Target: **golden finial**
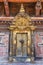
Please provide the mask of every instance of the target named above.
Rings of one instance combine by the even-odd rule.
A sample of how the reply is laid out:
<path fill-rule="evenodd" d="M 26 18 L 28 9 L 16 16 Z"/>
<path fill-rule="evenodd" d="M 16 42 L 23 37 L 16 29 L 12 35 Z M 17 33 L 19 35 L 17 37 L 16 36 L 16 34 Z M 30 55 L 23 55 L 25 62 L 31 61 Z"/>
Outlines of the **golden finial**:
<path fill-rule="evenodd" d="M 20 12 L 25 12 L 25 10 L 23 4 L 21 4 Z"/>

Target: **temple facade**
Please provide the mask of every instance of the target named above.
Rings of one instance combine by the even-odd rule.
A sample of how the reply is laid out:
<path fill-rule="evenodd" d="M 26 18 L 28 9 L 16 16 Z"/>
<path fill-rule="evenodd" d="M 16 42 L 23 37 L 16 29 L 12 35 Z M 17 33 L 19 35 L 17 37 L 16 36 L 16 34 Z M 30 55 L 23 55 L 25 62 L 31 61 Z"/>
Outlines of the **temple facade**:
<path fill-rule="evenodd" d="M 36 1 L 32 0 L 33 1 L 29 0 L 25 1 L 27 0 L 0 0 L 0 59 L 1 61 L 4 60 L 11 62 L 11 61 L 14 62 L 12 61 L 17 62 L 33 62 L 37 60 L 42 60 L 43 58 L 43 1 L 39 0 L 34 0 Z"/>

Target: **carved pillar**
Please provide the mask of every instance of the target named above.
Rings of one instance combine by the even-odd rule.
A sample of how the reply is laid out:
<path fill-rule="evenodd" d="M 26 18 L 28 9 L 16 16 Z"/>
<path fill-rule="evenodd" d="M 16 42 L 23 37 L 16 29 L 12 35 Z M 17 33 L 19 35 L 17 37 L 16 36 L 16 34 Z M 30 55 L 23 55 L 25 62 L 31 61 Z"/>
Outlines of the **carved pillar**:
<path fill-rule="evenodd" d="M 10 48 L 9 57 L 9 61 L 13 61 L 13 56 L 12 58 L 13 54 L 13 31 L 14 30 L 10 29 Z"/>
<path fill-rule="evenodd" d="M 34 48 L 33 37 L 33 33 L 34 35 L 33 31 L 33 29 L 31 33 L 32 38 L 31 42 L 32 40 L 32 58 L 31 59 L 33 63 L 34 61 Z"/>
<path fill-rule="evenodd" d="M 41 2 L 42 1 L 38 0 L 35 7 L 35 14 L 36 16 L 40 16 L 41 11 L 42 7 Z"/>
<path fill-rule="evenodd" d="M 32 26 L 31 29 L 31 37 L 32 49 L 32 54 L 31 61 L 34 62 L 34 46 L 33 39 L 34 31 L 36 27 L 34 26 Z"/>

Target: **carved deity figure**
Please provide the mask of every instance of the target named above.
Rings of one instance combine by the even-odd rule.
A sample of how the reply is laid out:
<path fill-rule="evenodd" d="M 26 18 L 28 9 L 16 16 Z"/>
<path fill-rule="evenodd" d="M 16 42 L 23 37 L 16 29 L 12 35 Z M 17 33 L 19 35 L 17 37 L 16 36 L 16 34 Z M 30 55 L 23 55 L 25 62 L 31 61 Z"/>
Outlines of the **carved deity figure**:
<path fill-rule="evenodd" d="M 42 1 L 38 0 L 35 7 L 36 15 L 36 16 L 40 16 L 42 7 L 41 2 Z"/>

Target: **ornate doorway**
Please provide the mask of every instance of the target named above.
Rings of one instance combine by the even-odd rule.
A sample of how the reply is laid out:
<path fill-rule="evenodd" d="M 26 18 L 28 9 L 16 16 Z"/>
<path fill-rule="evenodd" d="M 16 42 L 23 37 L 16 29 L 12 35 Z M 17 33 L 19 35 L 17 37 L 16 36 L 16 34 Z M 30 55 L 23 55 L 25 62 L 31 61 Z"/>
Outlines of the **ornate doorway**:
<path fill-rule="evenodd" d="M 19 61 L 22 61 L 24 58 L 25 62 L 28 57 L 29 61 L 32 55 L 32 50 L 31 37 L 31 31 L 14 31 L 13 34 L 13 51 L 12 56 L 13 54 L 13 61 L 15 58 L 17 62 L 17 57 Z"/>
<path fill-rule="evenodd" d="M 25 10 L 24 11 L 23 4 L 21 5 L 21 8 L 19 13 L 14 18 L 12 21 L 12 22 L 9 28 L 9 30 L 10 30 L 11 34 L 10 36 L 11 36 L 11 40 L 10 40 L 10 56 L 9 58 L 11 62 L 13 60 L 15 61 L 16 60 L 17 61 L 17 59 L 20 61 L 21 60 L 21 61 L 24 61 L 25 60 L 25 61 L 28 61 L 28 62 L 31 61 L 34 53 L 33 53 L 32 47 L 33 47 L 32 40 L 31 40 L 32 32 L 35 28 L 33 25 L 32 21 L 31 21 L 31 18 L 25 13 Z M 19 58 L 19 59 L 18 58 Z"/>

